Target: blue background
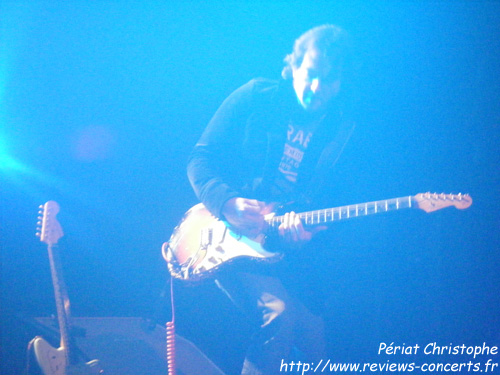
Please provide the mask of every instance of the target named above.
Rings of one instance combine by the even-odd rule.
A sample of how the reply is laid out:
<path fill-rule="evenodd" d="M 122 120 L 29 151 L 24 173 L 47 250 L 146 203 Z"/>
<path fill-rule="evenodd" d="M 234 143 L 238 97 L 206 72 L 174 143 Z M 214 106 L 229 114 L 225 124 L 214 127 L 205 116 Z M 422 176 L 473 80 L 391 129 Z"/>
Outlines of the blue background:
<path fill-rule="evenodd" d="M 159 249 L 185 211 L 197 202 L 185 175 L 187 155 L 218 106 L 231 91 L 255 76 L 279 78 L 283 59 L 301 32 L 325 22 L 341 25 L 351 33 L 356 44 L 358 121 L 357 132 L 338 164 L 326 204 L 334 206 L 410 195 L 426 191 L 470 193 L 475 203 L 466 211 L 447 209 L 430 214 L 408 211 L 339 223 L 333 230 L 320 236 L 323 245 L 299 271 L 308 280 L 305 297 L 328 320 L 329 354 L 340 361 L 387 360 L 376 355 L 379 342 L 413 345 L 434 342 L 472 345 L 478 343 L 500 344 L 499 242 L 500 28 L 500 2 L 471 1 L 418 2 L 294 1 L 248 2 L 240 1 L 128 2 L 3 2 L 0 6 L 0 165 L 1 199 L 2 305 L 24 316 L 48 316 L 55 311 L 46 247 L 35 238 L 38 205 L 54 199 L 62 206 L 58 218 L 66 234 L 59 243 L 74 316 L 135 316 L 169 318 L 161 296 L 168 274 Z M 210 283 L 193 288 L 178 287 L 178 331 L 193 341 L 230 374 L 235 372 L 252 328 Z M 215 334 L 226 337 L 223 344 L 213 338 Z"/>

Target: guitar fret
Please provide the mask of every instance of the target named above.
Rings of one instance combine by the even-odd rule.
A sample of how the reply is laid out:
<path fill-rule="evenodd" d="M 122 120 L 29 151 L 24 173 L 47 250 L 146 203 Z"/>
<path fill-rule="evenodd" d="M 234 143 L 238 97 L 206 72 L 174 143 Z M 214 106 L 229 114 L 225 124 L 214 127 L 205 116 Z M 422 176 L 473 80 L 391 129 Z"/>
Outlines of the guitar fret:
<path fill-rule="evenodd" d="M 299 217 L 303 220 L 304 224 L 311 226 L 341 220 L 349 219 L 354 217 L 363 216 L 407 208 L 413 208 L 412 196 L 408 196 L 379 201 L 369 202 L 359 204 L 349 205 L 331 208 L 299 213 Z M 268 220 L 269 225 L 276 228 L 282 223 L 284 222 L 284 216 L 275 216 Z M 441 196 L 438 196 L 439 199 L 444 200 Z"/>

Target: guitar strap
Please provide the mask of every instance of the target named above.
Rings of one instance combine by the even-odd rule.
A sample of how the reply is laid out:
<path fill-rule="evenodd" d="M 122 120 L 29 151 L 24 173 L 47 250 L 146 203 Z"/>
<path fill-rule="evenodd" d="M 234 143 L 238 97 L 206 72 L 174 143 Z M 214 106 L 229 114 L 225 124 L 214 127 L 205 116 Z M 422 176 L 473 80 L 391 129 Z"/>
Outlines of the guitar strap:
<path fill-rule="evenodd" d="M 333 140 L 324 148 L 316 165 L 314 174 L 307 187 L 304 194 L 304 203 L 310 203 L 318 192 L 320 187 L 323 186 L 326 178 L 330 173 L 340 157 L 344 149 L 352 135 L 356 126 L 354 121 L 346 119 L 342 119 L 339 125 L 339 129 Z"/>

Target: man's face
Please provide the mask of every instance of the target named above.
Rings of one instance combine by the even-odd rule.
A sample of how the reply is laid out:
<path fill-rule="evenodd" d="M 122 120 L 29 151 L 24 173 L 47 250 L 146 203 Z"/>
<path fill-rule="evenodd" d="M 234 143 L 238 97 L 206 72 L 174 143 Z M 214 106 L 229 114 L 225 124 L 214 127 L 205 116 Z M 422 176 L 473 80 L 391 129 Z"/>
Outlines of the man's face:
<path fill-rule="evenodd" d="M 297 68 L 292 68 L 293 76 L 293 86 L 300 105 L 307 111 L 312 112 L 325 109 L 330 101 L 337 96 L 340 89 L 340 72 L 331 65 L 330 61 L 319 53 L 314 48 L 308 50 L 304 57 L 301 65 Z"/>

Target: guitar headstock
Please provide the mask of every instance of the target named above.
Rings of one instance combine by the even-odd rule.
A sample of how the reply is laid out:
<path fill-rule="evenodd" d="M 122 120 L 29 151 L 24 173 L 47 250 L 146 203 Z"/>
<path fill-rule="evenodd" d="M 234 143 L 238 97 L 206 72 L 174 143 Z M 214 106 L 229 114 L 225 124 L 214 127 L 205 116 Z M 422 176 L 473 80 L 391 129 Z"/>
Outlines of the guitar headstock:
<path fill-rule="evenodd" d="M 39 220 L 37 224 L 37 236 L 39 236 L 41 241 L 49 245 L 55 245 L 58 241 L 64 234 L 61 226 L 57 220 L 56 217 L 60 209 L 58 203 L 54 201 L 49 201 L 40 206 L 39 216 L 38 218 Z"/>
<path fill-rule="evenodd" d="M 428 213 L 444 208 L 448 207 L 453 206 L 458 209 L 465 209 L 469 207 L 472 203 L 472 198 L 467 194 L 448 194 L 440 193 L 442 194 L 432 193 L 422 193 L 418 194 L 413 197 L 413 201 L 417 203 L 418 207 Z"/>

